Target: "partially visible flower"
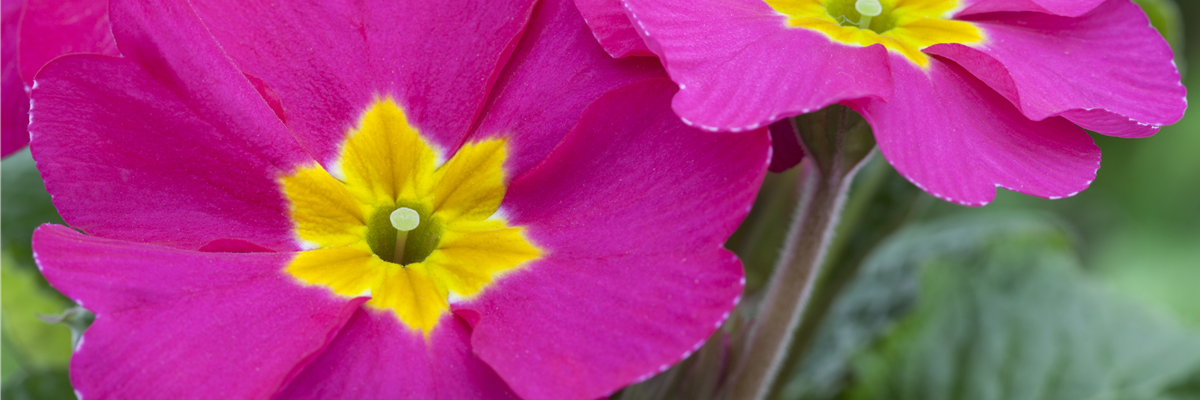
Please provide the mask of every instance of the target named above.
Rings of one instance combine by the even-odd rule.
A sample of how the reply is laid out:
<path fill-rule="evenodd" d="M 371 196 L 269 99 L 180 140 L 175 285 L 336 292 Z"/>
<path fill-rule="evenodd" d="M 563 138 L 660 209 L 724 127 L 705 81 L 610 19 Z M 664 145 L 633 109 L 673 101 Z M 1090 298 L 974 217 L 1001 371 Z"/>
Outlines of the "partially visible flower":
<path fill-rule="evenodd" d="M 27 91 L 33 84 L 33 79 L 42 66 L 55 57 L 71 53 L 93 53 L 113 55 L 119 55 L 108 24 L 107 0 L 3 0 L 3 125 L 0 137 L 0 157 L 6 156 L 25 147 L 29 140 L 27 129 L 29 105 Z"/>
<path fill-rule="evenodd" d="M 63 218 L 82 234 L 61 226 L 39 227 L 32 246 L 50 284 L 97 314 L 72 360 L 71 379 L 84 398 L 598 398 L 667 368 L 702 344 L 737 304 L 743 280 L 739 260 L 720 246 L 748 211 L 767 164 L 769 140 L 765 129 L 746 135 L 709 135 L 682 124 L 667 105 L 676 90 L 653 59 L 612 59 L 595 43 L 570 1 L 454 2 L 258 2 L 113 0 L 113 31 L 124 57 L 73 54 L 47 64 L 33 93 L 32 153 Z"/>
<path fill-rule="evenodd" d="M 699 0 L 695 1 L 623 0 L 632 24 L 680 87 L 672 107 L 688 123 L 712 131 L 743 131 L 839 103 L 851 106 L 869 120 L 882 153 L 901 174 L 934 196 L 969 206 L 990 203 L 997 186 L 1050 199 L 1076 195 L 1095 179 L 1101 153 L 1083 128 L 1118 137 L 1146 137 L 1181 118 L 1186 107 L 1185 93 L 1169 46 L 1150 25 L 1144 13 L 1129 0 Z M 872 17 L 858 12 L 859 5 L 875 7 Z M 596 4 L 616 8 L 613 1 Z"/>
<path fill-rule="evenodd" d="M 620 58 L 634 56 L 654 56 L 633 26 L 619 0 L 574 0 L 577 6 L 596 39 L 613 58 Z M 797 139 L 790 121 L 782 120 L 771 125 L 773 157 L 769 169 L 774 172 L 782 172 L 798 164 L 802 159 L 804 152 Z"/>

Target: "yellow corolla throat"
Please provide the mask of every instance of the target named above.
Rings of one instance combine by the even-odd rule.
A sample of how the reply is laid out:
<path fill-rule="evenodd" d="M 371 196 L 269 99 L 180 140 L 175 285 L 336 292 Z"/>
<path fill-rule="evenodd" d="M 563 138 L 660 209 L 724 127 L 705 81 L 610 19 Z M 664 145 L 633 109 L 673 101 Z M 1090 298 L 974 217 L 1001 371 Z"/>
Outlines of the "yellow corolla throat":
<path fill-rule="evenodd" d="M 971 23 L 945 19 L 959 8 L 959 1 L 955 0 L 765 0 L 772 8 L 788 17 L 788 24 L 793 27 L 815 30 L 840 43 L 863 46 L 883 44 L 889 51 L 899 53 L 922 68 L 928 65 L 929 59 L 921 50 L 934 44 L 949 43 L 972 44 L 984 40 L 982 31 Z"/>
<path fill-rule="evenodd" d="M 365 113 L 358 129 L 350 131 L 333 175 L 317 164 L 307 165 L 280 180 L 289 201 L 297 235 L 311 250 L 303 251 L 287 266 L 286 271 L 305 283 L 326 286 L 341 296 L 370 296 L 367 306 L 392 311 L 406 325 L 428 335 L 454 299 L 470 299 L 500 276 L 539 256 L 541 252 L 525 238 L 522 227 L 509 225 L 497 212 L 506 191 L 506 180 L 502 166 L 507 156 L 506 140 L 498 139 L 465 144 L 451 159 L 439 165 L 438 154 L 407 121 L 404 112 L 390 98 L 378 101 Z"/>

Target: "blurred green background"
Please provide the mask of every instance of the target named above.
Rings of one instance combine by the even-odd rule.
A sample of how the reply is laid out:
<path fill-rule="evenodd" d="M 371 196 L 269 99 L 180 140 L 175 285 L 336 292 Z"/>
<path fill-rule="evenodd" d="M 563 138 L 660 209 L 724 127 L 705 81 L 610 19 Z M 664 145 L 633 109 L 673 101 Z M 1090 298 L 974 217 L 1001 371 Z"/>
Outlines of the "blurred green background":
<path fill-rule="evenodd" d="M 966 208 L 938 201 L 913 188 L 876 155 L 858 176 L 814 303 L 819 310 L 806 318 L 773 397 L 784 399 L 1062 399 L 1151 399 L 1200 400 L 1200 113 L 1191 112 L 1180 122 L 1147 139 L 1122 139 L 1093 135 L 1103 152 L 1102 168 L 1091 188 L 1073 198 L 1049 201 L 1000 190 L 995 202 L 985 208 Z M 33 264 L 28 240 L 34 226 L 59 221 L 26 150 L 2 161 L 2 205 L 0 269 L 2 392 L 3 399 L 73 399 L 66 371 L 74 334 L 90 319 L 47 285 Z M 749 290 L 738 315 L 699 352 L 666 373 L 616 394 L 619 399 L 705 399 L 718 386 L 730 353 L 736 354 L 736 343 L 779 250 L 792 200 L 793 172 L 771 175 L 747 223 L 727 244 L 745 260 Z M 1200 45 L 1200 23 L 1200 2 L 1191 1 L 1139 0 L 1175 48 L 1189 88 L 1200 87 Z"/>

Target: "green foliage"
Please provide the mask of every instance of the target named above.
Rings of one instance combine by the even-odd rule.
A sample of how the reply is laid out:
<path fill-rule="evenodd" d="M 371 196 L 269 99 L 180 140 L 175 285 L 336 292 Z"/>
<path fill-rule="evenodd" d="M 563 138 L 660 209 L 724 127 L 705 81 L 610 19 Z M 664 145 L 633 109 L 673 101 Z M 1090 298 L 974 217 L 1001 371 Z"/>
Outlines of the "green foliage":
<path fill-rule="evenodd" d="M 72 400 L 76 398 L 66 370 L 60 369 L 58 370 L 46 370 L 23 376 L 11 383 L 7 381 L 0 393 L 0 397 L 6 400 Z"/>
<path fill-rule="evenodd" d="M 0 336 L 0 381 L 8 382 L 9 377 L 24 372 L 16 355 L 16 349 L 9 344 L 6 337 Z"/>
<path fill-rule="evenodd" d="M 3 322 L 3 336 L 6 343 L 11 344 L 17 359 L 23 369 L 37 369 L 65 367 L 71 355 L 72 332 L 67 326 L 53 325 L 40 319 L 38 315 L 57 315 L 73 305 L 55 293 L 43 289 L 37 282 L 39 277 L 25 269 L 16 268 L 8 253 L 4 251 L 0 271 L 0 305 L 3 311 L 0 317 Z"/>
<path fill-rule="evenodd" d="M 1178 316 L 1180 320 L 1196 328 L 1200 328 L 1200 273 L 1200 232 L 1185 234 L 1146 229 L 1131 229 L 1110 234 L 1096 248 L 1093 265 L 1095 273 L 1120 290 Z"/>
<path fill-rule="evenodd" d="M 802 360 L 797 360 L 792 374 L 783 375 L 787 382 L 777 394 L 780 399 L 828 399 L 837 397 L 853 380 L 853 358 L 870 347 L 893 327 L 897 321 L 909 314 L 917 300 L 921 267 L 925 261 L 945 253 L 972 252 L 986 239 L 1014 232 L 1051 230 L 1048 226 L 1038 225 L 1028 219 L 1007 217 L 972 217 L 954 219 L 934 224 L 901 230 L 892 236 L 865 260 L 858 273 L 838 297 L 818 330 L 810 348 Z M 973 225 L 975 220 L 987 221 L 985 230 Z"/>
<path fill-rule="evenodd" d="M 52 203 L 28 149 L 25 149 L 4 159 L 0 171 L 2 188 L 0 196 L 3 206 L 0 210 L 0 242 L 14 250 L 16 256 L 27 254 L 33 230 L 42 223 L 63 223 Z"/>
<path fill-rule="evenodd" d="M 0 195 L 3 206 L 0 210 L 0 311 L 0 326 L 2 349 L 0 353 L 0 376 L 3 380 L 2 398 L 7 399 L 73 399 L 74 395 L 67 377 L 67 367 L 72 351 L 72 328 L 66 325 L 47 323 L 41 317 L 58 315 L 74 304 L 53 290 L 42 277 L 35 266 L 30 245 L 33 229 L 44 223 L 63 223 L 53 206 L 27 149 L 3 159 L 1 170 Z"/>
<path fill-rule="evenodd" d="M 4 399 L 73 399 L 74 395 L 67 377 L 67 367 L 72 351 L 72 329 L 63 325 L 46 323 L 40 316 L 58 314 L 72 304 L 56 293 L 43 287 L 40 276 L 32 269 L 15 267 L 17 263 L 6 246 L 0 256 L 0 305 L 3 311 L 0 315 L 0 328 L 2 332 L 3 384 L 2 395 Z"/>
<path fill-rule="evenodd" d="M 871 257 L 864 269 L 867 277 L 889 271 L 901 275 L 891 283 L 875 278 L 878 289 L 902 293 L 878 304 L 899 303 L 918 292 L 912 311 L 856 358 L 852 369 L 857 383 L 842 397 L 850 399 L 928 400 L 949 399 L 1058 399 L 1067 400 L 1112 399 L 1117 400 L 1187 398 L 1189 382 L 1200 373 L 1200 335 L 1132 302 L 1084 276 L 1070 250 L 1068 234 L 1039 218 L 1010 217 L 961 219 L 903 231 Z M 847 294 L 845 303 L 867 304 L 853 297 L 868 295 L 863 286 Z"/>

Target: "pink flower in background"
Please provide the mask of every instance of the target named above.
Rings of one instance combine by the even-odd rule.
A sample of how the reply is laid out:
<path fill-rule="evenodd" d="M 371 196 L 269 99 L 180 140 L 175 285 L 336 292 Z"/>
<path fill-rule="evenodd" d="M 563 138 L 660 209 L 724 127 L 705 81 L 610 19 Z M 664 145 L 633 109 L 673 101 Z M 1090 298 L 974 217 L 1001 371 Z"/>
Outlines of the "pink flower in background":
<path fill-rule="evenodd" d="M 655 56 L 648 48 L 630 23 L 624 8 L 620 4 L 620 0 L 576 0 L 575 3 L 598 42 L 614 58 L 637 56 Z M 794 132 L 794 128 L 789 121 L 780 121 L 771 126 L 773 156 L 769 169 L 774 172 L 782 172 L 798 164 L 801 160 L 804 154 Z"/>
<path fill-rule="evenodd" d="M 72 53 L 94 53 L 112 55 L 119 55 L 109 26 L 106 0 L 3 0 L 3 125 L 0 140 L 0 157 L 6 156 L 25 147 L 28 142 L 28 101 L 27 88 L 32 86 L 34 77 L 40 68 L 56 56 Z"/>
<path fill-rule="evenodd" d="M 860 1 L 879 5 L 872 19 L 859 13 L 857 0 L 706 0 L 683 2 L 649 0 L 579 1 L 585 15 L 610 15 L 604 19 L 588 19 L 597 37 L 611 53 L 626 47 L 631 33 L 642 35 L 646 48 L 657 54 L 680 89 L 672 108 L 689 124 L 716 131 L 744 131 L 841 102 L 850 106 L 870 121 L 883 156 L 904 176 L 936 197 L 967 205 L 983 205 L 992 200 L 996 186 L 1051 199 L 1074 195 L 1093 182 L 1101 152 L 1082 128 L 1117 137 L 1147 137 L 1181 118 L 1187 103 L 1170 47 L 1150 25 L 1144 13 L 1129 0 L 904 0 Z M 621 7 L 628 16 L 625 21 L 614 16 Z"/>
<path fill-rule="evenodd" d="M 73 227 L 43 226 L 34 235 L 37 264 L 54 287 L 97 314 L 71 361 L 71 379 L 83 398 L 562 398 L 597 399 L 686 357 L 720 325 L 740 298 L 742 274 L 738 259 L 721 247 L 751 206 L 770 153 L 766 129 L 746 135 L 712 135 L 684 126 L 668 107 L 675 90 L 653 58 L 612 59 L 595 41 L 570 2 L 303 2 L 115 1 L 111 8 L 114 34 L 123 56 L 71 55 L 52 61 L 39 75 L 33 94 L 32 152 L 62 218 Z"/>

